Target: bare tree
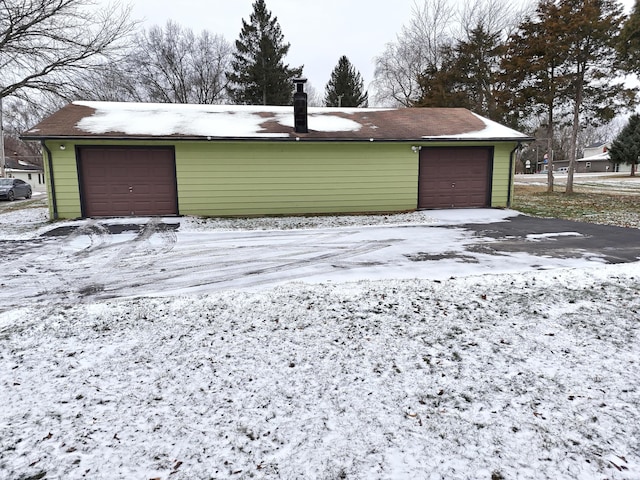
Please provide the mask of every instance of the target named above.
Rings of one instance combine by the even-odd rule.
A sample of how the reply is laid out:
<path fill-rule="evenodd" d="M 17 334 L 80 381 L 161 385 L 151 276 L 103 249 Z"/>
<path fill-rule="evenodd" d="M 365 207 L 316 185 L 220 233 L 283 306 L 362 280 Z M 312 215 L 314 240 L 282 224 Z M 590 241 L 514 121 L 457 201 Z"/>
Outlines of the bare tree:
<path fill-rule="evenodd" d="M 226 99 L 225 94 L 228 83 L 226 75 L 232 55 L 232 47 L 222 36 L 205 31 L 196 36 L 191 29 L 183 28 L 175 22 L 169 21 L 164 28 L 156 26 L 138 36 L 137 47 L 132 53 L 129 61 L 136 74 L 136 91 L 139 98 L 146 101 L 174 103 L 196 103 L 203 104 L 220 103 Z"/>
<path fill-rule="evenodd" d="M 395 42 L 387 44 L 384 53 L 376 58 L 376 67 L 374 75 L 375 99 L 377 103 L 389 103 L 397 105 L 411 106 L 425 95 L 425 82 L 420 81 L 425 72 L 439 72 L 457 44 L 470 41 L 479 28 L 488 36 L 506 40 L 511 29 L 515 29 L 525 12 L 531 8 L 527 5 L 519 8 L 507 0 L 485 0 L 475 1 L 467 0 L 460 9 L 456 9 L 454 0 L 423 0 L 423 4 L 414 3 L 411 22 L 403 27 Z"/>
<path fill-rule="evenodd" d="M 207 104 L 226 102 L 227 71 L 232 54 L 232 47 L 223 37 L 205 30 L 198 35 L 174 22 L 170 21 L 163 27 L 155 26 L 139 32 L 132 48 L 120 62 L 105 65 L 99 70 L 87 71 L 76 84 L 72 97 L 92 100 Z"/>
<path fill-rule="evenodd" d="M 460 31 L 456 37 L 460 40 L 469 40 L 472 33 L 478 26 L 482 26 L 489 34 L 499 34 L 504 41 L 516 30 L 520 22 L 523 21 L 527 14 L 531 14 L 535 9 L 535 4 L 533 0 L 524 3 L 501 0 L 466 0 L 459 11 Z"/>
<path fill-rule="evenodd" d="M 452 40 L 452 26 L 455 14 L 454 8 L 445 0 L 424 0 L 421 6 L 415 2 L 412 11 L 412 18 L 409 24 L 403 27 L 395 42 L 387 44 L 384 53 L 375 59 L 376 65 L 373 83 L 376 90 L 375 98 L 378 103 L 392 103 L 398 105 L 409 106 L 422 95 L 418 79 L 421 73 L 430 67 L 439 66 L 441 49 Z"/>
<path fill-rule="evenodd" d="M 99 9 L 96 0 L 0 0 L 0 98 L 24 94 L 25 90 L 60 92 L 68 82 L 69 78 L 79 71 L 91 68 L 103 63 L 108 58 L 120 52 L 125 45 L 125 41 L 135 28 L 135 23 L 129 20 L 130 7 L 115 3 Z"/>
<path fill-rule="evenodd" d="M 42 157 L 39 144 L 32 142 L 22 142 L 19 138 L 20 134 L 30 128 L 42 118 L 43 108 L 30 102 L 26 102 L 14 97 L 9 99 L 3 104 L 5 125 L 4 136 L 5 146 L 5 155 L 16 160 L 21 160 L 34 165 L 42 165 Z"/>

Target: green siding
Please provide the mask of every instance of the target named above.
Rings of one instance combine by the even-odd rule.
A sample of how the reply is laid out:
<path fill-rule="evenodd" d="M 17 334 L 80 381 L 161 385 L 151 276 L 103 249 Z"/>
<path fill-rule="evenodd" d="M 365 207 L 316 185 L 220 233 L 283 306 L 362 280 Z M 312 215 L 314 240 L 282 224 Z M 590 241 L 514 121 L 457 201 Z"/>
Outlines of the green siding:
<path fill-rule="evenodd" d="M 58 213 L 58 218 L 75 218 L 81 216 L 79 185 L 74 145 L 125 145 L 129 146 L 170 145 L 175 146 L 179 212 L 183 215 L 218 216 L 246 216 L 275 214 L 388 212 L 414 210 L 417 205 L 419 155 L 410 149 L 415 143 L 352 142 L 181 142 L 91 141 L 61 142 L 48 141 L 47 145 L 52 152 Z M 491 207 L 508 207 L 511 173 L 509 169 L 511 152 L 516 146 L 515 141 L 494 144 L 494 154 Z M 461 142 L 423 143 L 424 148 L 432 146 L 487 146 L 487 143 Z M 65 144 L 65 150 L 60 150 L 60 144 Z"/>
<path fill-rule="evenodd" d="M 203 143 L 177 144 L 176 151 L 180 213 L 214 216 L 354 212 L 399 211 L 416 209 L 417 160 L 409 148 L 385 144 L 303 143 L 248 143 L 218 143 L 214 145 Z"/>
<path fill-rule="evenodd" d="M 511 153 L 517 144 L 515 143 L 503 143 L 495 145 L 494 158 L 491 207 L 508 207 L 513 194 L 513 184 L 512 180 L 515 163 L 511 164 Z"/>
<path fill-rule="evenodd" d="M 55 185 L 58 215 L 58 218 L 75 218 L 81 216 L 79 193 L 79 188 L 75 152 L 72 144 L 64 142 L 47 142 L 47 146 L 51 151 L 53 162 L 53 177 Z M 51 215 L 53 219 L 53 212 L 52 199 L 49 197 L 49 206 Z M 45 154 L 45 161 L 48 179 L 50 178 Z M 60 150 L 60 145 L 65 145 L 66 150 Z M 49 190 L 51 184 L 48 180 L 47 185 Z"/>

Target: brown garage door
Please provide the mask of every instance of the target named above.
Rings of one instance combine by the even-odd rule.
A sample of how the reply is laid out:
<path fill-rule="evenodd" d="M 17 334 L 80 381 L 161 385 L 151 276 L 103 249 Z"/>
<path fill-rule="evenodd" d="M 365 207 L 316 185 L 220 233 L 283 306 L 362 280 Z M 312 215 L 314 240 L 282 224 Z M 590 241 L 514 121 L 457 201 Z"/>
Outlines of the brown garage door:
<path fill-rule="evenodd" d="M 491 148 L 433 148 L 423 147 L 420 152 L 418 208 L 484 207 L 490 206 L 491 184 L 491 168 L 493 152 Z"/>
<path fill-rule="evenodd" d="M 173 148 L 130 148 L 84 147 L 79 149 L 79 171 L 81 178 L 83 215 L 87 217 L 114 216 L 165 215 L 174 215 L 178 214 L 177 203 L 177 194 L 174 153 Z"/>

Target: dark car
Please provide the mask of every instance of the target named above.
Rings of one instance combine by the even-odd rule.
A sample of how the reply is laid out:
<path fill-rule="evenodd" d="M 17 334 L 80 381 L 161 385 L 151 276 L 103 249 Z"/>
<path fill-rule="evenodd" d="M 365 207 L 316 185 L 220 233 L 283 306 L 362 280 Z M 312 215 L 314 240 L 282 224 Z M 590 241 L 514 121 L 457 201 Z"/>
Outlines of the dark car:
<path fill-rule="evenodd" d="M 18 197 L 23 197 L 28 200 L 32 195 L 32 189 L 30 184 L 20 179 L 8 178 L 0 178 L 0 199 L 5 199 L 12 201 Z"/>

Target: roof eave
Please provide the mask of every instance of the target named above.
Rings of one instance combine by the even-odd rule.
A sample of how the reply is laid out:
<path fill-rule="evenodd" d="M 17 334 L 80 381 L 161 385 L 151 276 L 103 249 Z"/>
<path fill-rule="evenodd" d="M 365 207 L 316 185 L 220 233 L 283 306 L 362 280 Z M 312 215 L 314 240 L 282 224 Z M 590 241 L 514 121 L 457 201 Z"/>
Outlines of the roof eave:
<path fill-rule="evenodd" d="M 21 135 L 20 139 L 26 141 L 147 141 L 181 142 L 185 141 L 210 142 L 234 142 L 238 141 L 269 142 L 353 142 L 368 143 L 372 142 L 397 143 L 421 143 L 444 142 L 481 142 L 485 143 L 498 142 L 521 142 L 534 141 L 533 137 L 495 137 L 491 138 L 483 137 L 432 137 L 410 138 L 385 138 L 321 137 L 299 136 L 273 137 L 252 136 L 248 137 L 214 137 L 192 136 L 141 136 L 119 135 Z"/>

